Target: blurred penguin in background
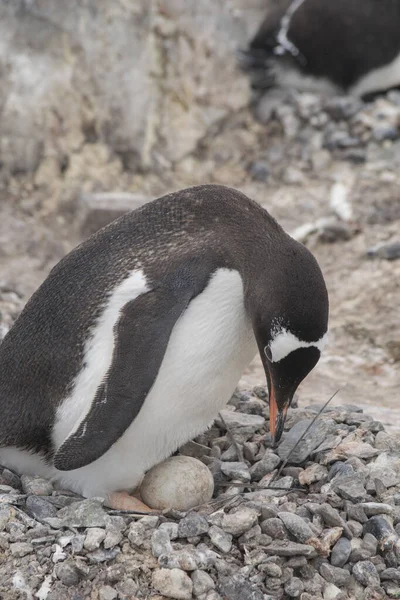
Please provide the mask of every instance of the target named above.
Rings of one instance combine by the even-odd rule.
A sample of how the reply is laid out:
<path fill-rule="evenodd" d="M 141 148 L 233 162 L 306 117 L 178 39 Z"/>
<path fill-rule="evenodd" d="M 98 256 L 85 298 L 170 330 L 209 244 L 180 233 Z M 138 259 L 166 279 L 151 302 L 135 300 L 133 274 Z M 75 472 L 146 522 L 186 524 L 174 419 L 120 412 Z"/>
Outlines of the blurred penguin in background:
<path fill-rule="evenodd" d="M 400 86 L 400 0 L 270 0 L 268 14 L 246 50 L 240 54 L 240 62 L 243 69 L 250 72 L 253 89 L 264 92 L 272 88 L 288 88 L 332 94 L 345 93 L 367 99 L 375 95 Z"/>

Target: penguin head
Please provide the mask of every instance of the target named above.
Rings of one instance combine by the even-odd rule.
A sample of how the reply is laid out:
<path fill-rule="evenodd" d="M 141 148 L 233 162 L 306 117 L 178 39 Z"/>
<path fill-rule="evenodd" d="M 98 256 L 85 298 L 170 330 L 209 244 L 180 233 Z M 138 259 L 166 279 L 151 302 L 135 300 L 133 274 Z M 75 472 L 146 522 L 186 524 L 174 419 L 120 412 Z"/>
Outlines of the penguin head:
<path fill-rule="evenodd" d="M 274 448 L 279 441 L 282 435 L 287 412 L 298 386 L 316 365 L 327 340 L 329 302 L 327 290 L 322 273 L 314 257 L 305 247 L 291 239 L 292 250 L 275 262 L 273 268 L 256 282 L 252 296 L 251 308 L 253 328 L 266 376 L 269 391 L 270 427 Z"/>

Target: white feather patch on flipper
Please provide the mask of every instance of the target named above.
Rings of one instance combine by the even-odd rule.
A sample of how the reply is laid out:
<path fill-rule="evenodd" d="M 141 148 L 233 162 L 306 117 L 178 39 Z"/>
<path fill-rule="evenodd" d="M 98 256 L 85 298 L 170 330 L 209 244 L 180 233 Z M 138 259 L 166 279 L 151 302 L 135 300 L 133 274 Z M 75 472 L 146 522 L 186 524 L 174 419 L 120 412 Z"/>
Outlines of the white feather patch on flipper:
<path fill-rule="evenodd" d="M 119 318 L 122 308 L 129 302 L 150 290 L 147 283 L 144 273 L 140 268 L 131 272 L 109 295 L 100 316 L 92 330 L 92 334 L 86 342 L 84 352 L 83 367 L 75 380 L 71 394 L 65 399 L 57 411 L 56 423 L 53 432 L 53 438 L 56 449 L 76 430 L 89 411 L 100 381 L 104 378 L 111 364 L 114 350 L 114 328 Z"/>

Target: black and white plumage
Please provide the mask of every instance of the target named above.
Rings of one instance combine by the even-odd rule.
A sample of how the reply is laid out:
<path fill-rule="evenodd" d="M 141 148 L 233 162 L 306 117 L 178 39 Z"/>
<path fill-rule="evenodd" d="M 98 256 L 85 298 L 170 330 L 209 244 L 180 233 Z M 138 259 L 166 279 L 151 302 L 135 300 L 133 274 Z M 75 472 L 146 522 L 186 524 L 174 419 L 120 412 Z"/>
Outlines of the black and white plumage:
<path fill-rule="evenodd" d="M 329 93 L 349 93 L 363 98 L 400 85 L 400 2 L 396 0 L 271 0 L 266 18 L 240 60 L 243 68 L 252 72 L 253 88 L 264 90 L 273 87 L 293 87 L 301 90 L 322 91 Z"/>
<path fill-rule="evenodd" d="M 163 197 L 123 216 L 95 234 L 60 261 L 30 300 L 0 346 L 0 463 L 21 473 L 39 474 L 83 495 L 106 497 L 111 505 L 118 506 L 114 492 L 135 488 L 145 471 L 171 454 L 181 445 L 205 430 L 229 399 L 241 375 L 259 349 L 266 372 L 270 394 L 271 429 L 277 439 L 281 436 L 285 412 L 299 383 L 317 363 L 327 332 L 328 300 L 323 277 L 315 259 L 305 247 L 289 237 L 264 209 L 236 190 L 210 185 L 191 188 Z"/>

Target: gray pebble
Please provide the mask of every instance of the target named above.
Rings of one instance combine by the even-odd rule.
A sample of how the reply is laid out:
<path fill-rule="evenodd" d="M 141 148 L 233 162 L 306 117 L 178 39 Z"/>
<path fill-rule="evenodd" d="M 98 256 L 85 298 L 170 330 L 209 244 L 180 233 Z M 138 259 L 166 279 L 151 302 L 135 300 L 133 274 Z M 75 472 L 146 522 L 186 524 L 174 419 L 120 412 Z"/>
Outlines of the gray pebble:
<path fill-rule="evenodd" d="M 10 544 L 10 550 L 12 555 L 18 558 L 20 558 L 32 553 L 34 551 L 34 547 L 31 543 L 23 542 L 16 542 Z"/>
<path fill-rule="evenodd" d="M 364 524 L 368 519 L 364 510 L 361 504 L 353 505 L 352 503 L 348 502 L 346 504 L 346 510 L 348 519 L 356 520 L 357 521 L 362 524 Z"/>
<path fill-rule="evenodd" d="M 270 544 L 266 547 L 264 551 L 268 554 L 274 554 L 278 556 L 295 556 L 297 555 L 312 556 L 316 554 L 315 550 L 312 546 L 308 545 L 300 544 L 295 542 L 283 540 L 275 540 Z"/>
<path fill-rule="evenodd" d="M 157 529 L 152 532 L 151 542 L 152 554 L 157 558 L 163 554 L 170 554 L 172 551 L 172 547 L 169 535 L 167 531 L 162 529 Z"/>
<path fill-rule="evenodd" d="M 282 571 L 281 567 L 277 564 L 273 562 L 269 562 L 271 563 L 265 563 L 259 566 L 259 569 L 263 572 L 269 577 L 277 578 L 279 579 L 282 575 Z"/>
<path fill-rule="evenodd" d="M 174 540 L 178 538 L 178 523 L 170 522 L 165 522 L 159 525 L 159 530 L 163 530 L 167 532 L 169 536 L 170 540 Z"/>
<path fill-rule="evenodd" d="M 326 524 L 331 527 L 342 527 L 345 536 L 350 539 L 354 536 L 346 523 L 339 514 L 337 510 L 327 503 L 324 503 L 316 508 L 316 511 L 322 518 Z"/>
<path fill-rule="evenodd" d="M 152 585 L 157 591 L 166 596 L 178 600 L 191 600 L 192 598 L 193 584 L 191 579 L 186 573 L 179 569 L 174 568 L 172 569 L 158 569 L 152 572 Z"/>
<path fill-rule="evenodd" d="M 361 506 L 368 517 L 381 514 L 385 514 L 392 515 L 394 511 L 394 509 L 391 505 L 383 503 L 377 502 L 365 502 L 361 504 Z"/>
<path fill-rule="evenodd" d="M 350 573 L 345 569 L 340 568 L 332 565 L 328 563 L 322 563 L 320 567 L 319 571 L 322 577 L 327 581 L 331 583 L 334 583 L 340 587 L 347 587 L 350 582 L 351 578 Z"/>
<path fill-rule="evenodd" d="M 309 525 L 300 517 L 294 513 L 286 512 L 279 512 L 278 515 L 283 522 L 287 530 L 300 542 L 305 543 L 309 538 L 313 537 L 313 532 Z"/>
<path fill-rule="evenodd" d="M 40 477 L 27 475 L 21 475 L 21 483 L 23 492 L 28 495 L 49 496 L 52 494 L 54 488 L 50 481 Z"/>
<path fill-rule="evenodd" d="M 116 590 L 110 586 L 106 585 L 107 586 L 102 586 L 99 590 L 99 600 L 114 600 L 117 598 L 118 594 Z"/>
<path fill-rule="evenodd" d="M 391 580 L 400 583 L 400 570 L 397 568 L 388 568 L 384 570 L 380 573 L 380 577 L 382 581 L 385 580 Z"/>
<path fill-rule="evenodd" d="M 376 587 L 380 585 L 380 578 L 377 570 L 374 564 L 370 561 L 360 561 L 353 566 L 352 571 L 354 577 L 361 585 L 365 586 L 369 586 Z"/>
<path fill-rule="evenodd" d="M 258 521 L 258 512 L 254 509 L 246 507 L 240 507 L 236 512 L 225 515 L 222 519 L 221 527 L 226 532 L 235 536 L 239 536 L 241 535 L 253 527 Z"/>
<path fill-rule="evenodd" d="M 264 600 L 264 596 L 260 589 L 253 585 L 240 575 L 236 574 L 230 577 L 224 577 L 220 578 L 218 590 L 226 600 Z"/>
<path fill-rule="evenodd" d="M 191 577 L 193 585 L 193 593 L 196 598 L 206 593 L 215 588 L 215 585 L 213 580 L 208 573 L 202 570 L 197 570 L 192 573 Z"/>
<path fill-rule="evenodd" d="M 213 525 L 209 528 L 208 534 L 213 545 L 222 552 L 226 553 L 230 552 L 232 545 L 232 535 L 226 532 L 218 526 Z"/>
<path fill-rule="evenodd" d="M 261 522 L 261 528 L 262 532 L 270 536 L 274 539 L 288 539 L 288 532 L 281 519 L 277 517 L 272 517 L 274 518 L 267 519 Z"/>
<path fill-rule="evenodd" d="M 369 557 L 373 557 L 377 554 L 378 542 L 376 538 L 371 534 L 367 532 L 364 536 L 362 543 L 362 549 L 368 553 Z"/>
<path fill-rule="evenodd" d="M 92 527 L 87 530 L 85 539 L 84 544 L 84 548 L 89 551 L 93 551 L 99 548 L 101 543 L 105 538 L 106 534 L 103 528 L 96 527 Z"/>
<path fill-rule="evenodd" d="M 55 572 L 57 577 L 62 583 L 68 587 L 74 586 L 78 584 L 82 578 L 83 574 L 76 566 L 75 564 L 68 562 L 63 562 L 56 565 Z"/>
<path fill-rule="evenodd" d="M 17 490 L 20 490 L 22 487 L 21 480 L 19 476 L 15 473 L 6 468 L 4 468 L 0 478 L 0 483 L 6 485 L 8 485 Z"/>
<path fill-rule="evenodd" d="M 387 550 L 392 549 L 398 538 L 392 526 L 389 522 L 386 517 L 378 515 L 372 517 L 365 523 L 363 528 L 364 534 L 371 533 L 378 541 L 379 546 L 381 550 Z"/>
<path fill-rule="evenodd" d="M 351 553 L 351 544 L 349 540 L 345 537 L 341 537 L 334 546 L 332 550 L 330 559 L 333 566 L 340 567 L 344 566 L 346 564 Z"/>
<path fill-rule="evenodd" d="M 58 516 L 62 521 L 63 526 L 68 527 L 103 527 L 107 524 L 109 517 L 102 507 L 102 503 L 96 499 L 91 499 L 74 503 L 62 509 L 58 512 Z"/>
<path fill-rule="evenodd" d="M 275 454 L 267 450 L 262 459 L 254 464 L 250 469 L 251 477 L 253 481 L 258 481 L 262 479 L 266 474 L 270 473 L 278 466 L 280 462 L 280 458 Z"/>
<path fill-rule="evenodd" d="M 112 560 L 120 553 L 120 548 L 113 548 L 108 550 L 100 548 L 92 552 L 90 552 L 86 555 L 91 563 L 96 564 Z"/>
<path fill-rule="evenodd" d="M 304 590 L 304 585 L 301 579 L 297 578 L 298 577 L 293 577 L 285 584 L 284 589 L 287 595 L 290 597 L 296 598 L 299 597 Z"/>
<path fill-rule="evenodd" d="M 364 486 L 364 482 L 362 477 L 355 473 L 349 476 L 343 477 L 332 482 L 332 489 L 341 497 L 354 503 L 361 502 L 364 500 L 367 494 L 366 490 Z"/>
<path fill-rule="evenodd" d="M 300 438 L 311 423 L 312 419 L 306 419 L 295 424 L 282 441 L 278 448 L 277 453 L 282 460 L 286 459 L 297 443 L 296 448 L 290 456 L 290 462 L 293 464 L 302 464 L 318 446 L 322 443 L 329 431 L 329 426 L 326 421 L 320 420 L 315 422 L 300 443 L 298 443 Z"/>
<path fill-rule="evenodd" d="M 43 497 L 39 496 L 31 495 L 26 500 L 26 507 L 29 513 L 36 519 L 40 521 L 45 518 L 52 517 L 56 517 L 58 513 L 57 508 Z"/>
<path fill-rule="evenodd" d="M 207 533 L 209 528 L 209 525 L 206 519 L 202 516 L 196 513 L 190 513 L 180 521 L 178 527 L 178 537 L 183 538 L 188 538 L 193 537 Z"/>
<path fill-rule="evenodd" d="M 251 477 L 248 466 L 242 462 L 221 462 L 220 469 L 228 478 L 244 482 L 250 482 Z"/>

